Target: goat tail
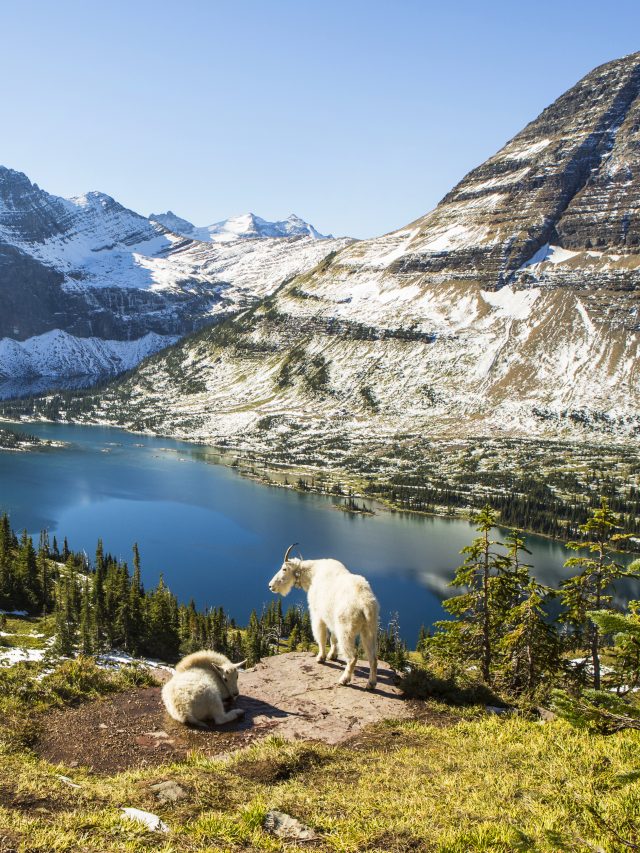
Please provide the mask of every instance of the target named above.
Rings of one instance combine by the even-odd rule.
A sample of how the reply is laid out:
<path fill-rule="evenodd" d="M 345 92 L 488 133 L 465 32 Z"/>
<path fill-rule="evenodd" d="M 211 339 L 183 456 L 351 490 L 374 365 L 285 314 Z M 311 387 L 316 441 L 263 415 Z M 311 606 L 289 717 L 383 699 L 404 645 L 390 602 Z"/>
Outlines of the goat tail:
<path fill-rule="evenodd" d="M 367 600 L 363 606 L 362 611 L 364 619 L 363 640 L 367 643 L 371 645 L 372 649 L 377 651 L 377 642 L 379 619 L 379 604 L 375 597 L 371 596 L 371 598 Z"/>

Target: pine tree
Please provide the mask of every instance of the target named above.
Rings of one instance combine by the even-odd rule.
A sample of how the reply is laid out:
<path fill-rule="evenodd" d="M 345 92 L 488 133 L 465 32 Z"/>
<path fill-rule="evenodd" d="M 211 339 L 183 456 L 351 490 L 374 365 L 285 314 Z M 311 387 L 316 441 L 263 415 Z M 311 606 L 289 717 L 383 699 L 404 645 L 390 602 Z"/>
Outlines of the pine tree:
<path fill-rule="evenodd" d="M 141 578 L 141 570 L 140 557 L 137 543 L 133 545 L 133 560 L 134 572 L 129 584 L 126 608 L 126 635 L 125 648 L 133 654 L 138 654 L 145 642 L 144 590 Z"/>
<path fill-rule="evenodd" d="M 94 577 L 93 578 L 93 600 L 95 635 L 95 644 L 96 650 L 102 649 L 105 644 L 106 622 L 104 586 L 106 570 L 105 565 L 103 545 L 102 539 L 98 539 L 96 551 Z M 63 555 L 68 549 L 66 536 L 64 542 Z"/>
<path fill-rule="evenodd" d="M 90 655 L 94 653 L 95 649 L 95 628 L 93 622 L 93 612 L 91 591 L 88 577 L 86 577 L 82 588 L 80 614 L 79 635 L 78 639 L 80 652 L 85 655 Z"/>
<path fill-rule="evenodd" d="M 5 512 L 0 519 L 0 607 L 7 609 L 12 608 L 15 589 L 15 582 L 13 569 L 12 548 L 15 547 L 14 535 L 11 529 L 8 515 Z"/>
<path fill-rule="evenodd" d="M 149 599 L 147 640 L 144 647 L 147 653 L 166 661 L 176 660 L 179 655 L 180 641 L 178 626 L 178 608 L 176 599 L 164 583 L 163 577 L 161 574 L 157 587 L 151 594 Z"/>
<path fill-rule="evenodd" d="M 46 614 L 50 608 L 52 595 L 51 588 L 51 578 L 50 561 L 51 557 L 47 530 L 42 530 L 40 534 L 40 538 L 37 556 L 37 569 L 41 609 L 42 615 Z"/>
<path fill-rule="evenodd" d="M 533 693 L 543 677 L 554 675 L 559 666 L 559 639 L 556 631 L 548 616 L 548 605 L 554 594 L 550 588 L 536 581 L 531 575 L 532 565 L 522 562 L 521 555 L 531 553 L 525 546 L 525 541 L 517 530 L 510 530 L 506 537 L 505 544 L 507 548 L 506 558 L 495 581 L 495 594 L 492 606 L 493 630 L 497 639 L 496 646 L 499 675 L 510 691 Z"/>
<path fill-rule="evenodd" d="M 483 681 L 491 682 L 495 639 L 493 605 L 498 592 L 504 597 L 504 584 L 497 586 L 501 575 L 509 565 L 509 558 L 493 549 L 499 542 L 490 538 L 490 533 L 496 523 L 496 514 L 488 504 L 475 517 L 476 530 L 481 534 L 460 552 L 466 556 L 463 564 L 457 570 L 451 586 L 464 587 L 466 591 L 445 601 L 442 606 L 455 617 L 455 621 L 441 621 L 436 623 L 437 632 L 428 642 L 428 648 L 446 664 L 456 668 L 465 662 L 469 664 L 479 664 Z"/>
<path fill-rule="evenodd" d="M 54 618 L 55 616 L 55 640 L 52 648 L 55 653 L 64 656 L 71 656 L 75 651 L 77 639 L 76 633 L 78 611 L 77 610 L 77 586 L 75 574 L 75 564 L 70 557 L 56 584 Z"/>
<path fill-rule="evenodd" d="M 15 566 L 16 602 L 18 606 L 32 612 L 36 610 L 40 601 L 37 562 L 33 542 L 25 529 L 21 536 Z"/>
<path fill-rule="evenodd" d="M 298 627 L 299 626 L 295 626 L 289 636 L 287 643 L 287 647 L 288 651 L 293 652 L 297 650 L 300 640 L 300 633 Z"/>
<path fill-rule="evenodd" d="M 612 557 L 619 552 L 619 544 L 628 539 L 629 535 L 616 532 L 621 529 L 617 517 L 610 509 L 607 499 L 603 497 L 599 508 L 593 511 L 586 523 L 579 526 L 579 530 L 586 537 L 586 541 L 572 541 L 567 543 L 567 547 L 575 551 L 586 550 L 593 556 L 581 556 L 568 559 L 564 566 L 581 569 L 580 573 L 562 582 L 560 596 L 565 609 L 562 619 L 571 628 L 573 649 L 587 649 L 593 672 L 592 687 L 598 691 L 601 686 L 601 633 L 597 623 L 590 619 L 589 612 L 610 609 L 612 597 L 610 592 L 614 581 L 620 578 L 634 575 L 633 570 L 627 569 Z"/>
<path fill-rule="evenodd" d="M 252 609 L 247 629 L 244 644 L 244 655 L 248 661 L 248 665 L 252 666 L 260 661 L 265 652 L 262 635 L 262 629 L 256 611 Z"/>

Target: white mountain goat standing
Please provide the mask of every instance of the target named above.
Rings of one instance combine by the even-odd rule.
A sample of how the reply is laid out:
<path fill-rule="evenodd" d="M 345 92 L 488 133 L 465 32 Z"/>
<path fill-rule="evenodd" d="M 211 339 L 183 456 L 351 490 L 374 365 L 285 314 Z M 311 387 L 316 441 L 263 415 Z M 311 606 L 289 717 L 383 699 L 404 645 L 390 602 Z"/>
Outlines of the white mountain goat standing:
<path fill-rule="evenodd" d="M 332 559 L 305 560 L 301 558 L 290 558 L 292 544 L 286 551 L 282 567 L 269 583 L 269 587 L 272 592 L 286 596 L 294 586 L 303 589 L 307 594 L 313 634 L 319 648 L 317 661 L 321 663 L 326 660 L 327 628 L 332 636 L 328 659 L 336 660 L 339 650 L 347 660 L 345 670 L 338 683 L 347 684 L 351 681 L 357 660 L 356 651 L 356 640 L 359 634 L 369 662 L 370 671 L 367 687 L 372 690 L 377 684 L 377 639 L 379 606 L 368 582 L 363 576 L 353 574 L 339 561 Z"/>
<path fill-rule="evenodd" d="M 162 698 L 169 715 L 178 722 L 206 728 L 205 720 L 213 719 L 216 724 L 223 724 L 237 719 L 244 714 L 243 710 L 235 708 L 225 712 L 224 702 L 233 702 L 239 694 L 237 685 L 238 671 L 245 662 L 234 664 L 222 654 L 207 650 L 192 653 L 177 663 L 175 675 L 162 687 Z"/>

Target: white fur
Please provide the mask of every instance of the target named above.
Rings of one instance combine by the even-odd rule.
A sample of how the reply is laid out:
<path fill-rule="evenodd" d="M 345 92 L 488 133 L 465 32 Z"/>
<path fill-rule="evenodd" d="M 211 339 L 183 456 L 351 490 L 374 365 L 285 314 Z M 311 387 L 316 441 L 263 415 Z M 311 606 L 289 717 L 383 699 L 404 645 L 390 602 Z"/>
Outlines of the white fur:
<path fill-rule="evenodd" d="M 240 708 L 225 712 L 224 700 L 234 700 L 238 693 L 237 680 L 239 667 L 243 664 L 233 664 L 224 655 L 211 651 L 204 650 L 189 655 L 180 661 L 176 667 L 176 673 L 162 688 L 162 698 L 168 713 L 176 721 L 206 728 L 205 720 L 213 719 L 218 724 L 231 722 L 244 714 Z"/>
<path fill-rule="evenodd" d="M 369 661 L 370 670 L 368 686 L 372 690 L 377 684 L 377 639 L 379 606 L 368 582 L 363 576 L 353 574 L 339 561 L 332 559 L 304 560 L 299 559 L 290 559 L 284 562 L 280 570 L 269 583 L 270 590 L 285 596 L 296 583 L 307 592 L 313 634 L 319 648 L 317 662 L 326 661 L 326 649 L 327 629 L 330 633 L 329 660 L 335 660 L 340 651 L 347 661 L 345 670 L 338 683 L 346 684 L 351 681 L 356 663 L 356 638 L 360 636 Z"/>

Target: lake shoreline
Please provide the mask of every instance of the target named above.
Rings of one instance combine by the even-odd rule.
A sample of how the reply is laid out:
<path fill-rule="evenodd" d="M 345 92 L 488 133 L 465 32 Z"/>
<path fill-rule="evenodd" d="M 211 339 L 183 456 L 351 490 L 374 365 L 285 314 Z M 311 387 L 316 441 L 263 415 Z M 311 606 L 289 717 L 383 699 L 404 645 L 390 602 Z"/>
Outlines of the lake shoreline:
<path fill-rule="evenodd" d="M 289 465 L 253 455 L 239 448 L 230 449 L 228 445 L 218 445 L 201 440 L 177 435 L 135 430 L 108 422 L 90 420 L 82 423 L 64 420 L 54 421 L 43 418 L 31 418 L 17 421 L 0 415 L 0 424 L 5 423 L 16 425 L 44 424 L 113 429 L 134 436 L 183 442 L 195 448 L 209 449 L 216 458 L 204 460 L 209 464 L 216 464 L 234 471 L 242 477 L 264 485 L 288 490 L 303 494 L 313 494 L 336 499 L 352 497 L 364 501 L 376 507 L 378 511 L 427 518 L 457 521 L 466 521 L 472 524 L 478 509 L 471 506 L 453 509 L 442 505 L 439 510 L 428 511 L 399 506 L 381 496 L 371 497 L 363 493 L 361 478 L 345 469 L 336 469 L 329 472 L 317 466 Z M 562 546 L 573 537 L 557 537 L 536 529 L 501 522 L 498 512 L 498 521 L 501 528 L 517 530 L 523 534 L 537 536 Z M 306 476 L 312 480 L 327 478 L 332 488 L 320 488 L 316 486 L 302 486 L 295 482 L 290 482 L 289 477 L 299 480 Z M 368 515 L 360 512 L 336 505 L 338 509 L 349 515 Z M 348 493 L 331 491 L 336 484 L 342 484 L 352 490 Z M 636 546 L 628 553 L 640 554 L 640 539 Z M 61 443 L 50 447 L 64 447 L 65 441 Z M 379 477 L 372 480 L 382 483 L 384 478 Z M 33 450 L 43 449 L 34 446 Z"/>

